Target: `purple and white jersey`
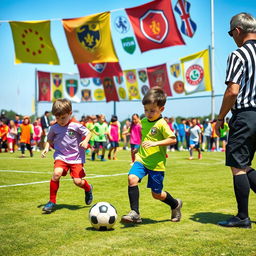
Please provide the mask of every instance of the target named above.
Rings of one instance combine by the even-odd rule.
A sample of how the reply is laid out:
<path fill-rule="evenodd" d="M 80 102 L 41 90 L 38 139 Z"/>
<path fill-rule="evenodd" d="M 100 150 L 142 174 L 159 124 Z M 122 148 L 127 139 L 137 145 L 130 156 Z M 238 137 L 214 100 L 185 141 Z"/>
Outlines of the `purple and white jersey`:
<path fill-rule="evenodd" d="M 83 140 L 85 136 L 90 132 L 86 127 L 79 123 L 72 121 L 65 126 L 61 126 L 57 123 L 50 127 L 49 132 L 47 136 L 48 141 L 51 141 L 55 150 L 54 155 L 54 160 L 61 160 L 67 163 L 74 164 L 85 163 L 85 149 L 79 146 L 79 145 Z"/>

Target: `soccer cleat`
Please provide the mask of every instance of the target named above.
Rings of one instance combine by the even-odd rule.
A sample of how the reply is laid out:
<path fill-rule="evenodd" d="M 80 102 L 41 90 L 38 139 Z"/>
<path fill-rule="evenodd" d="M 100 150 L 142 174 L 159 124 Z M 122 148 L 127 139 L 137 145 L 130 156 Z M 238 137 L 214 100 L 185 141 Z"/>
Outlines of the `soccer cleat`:
<path fill-rule="evenodd" d="M 113 160 L 118 160 L 117 157 L 113 157 Z"/>
<path fill-rule="evenodd" d="M 237 216 L 234 216 L 229 219 L 225 221 L 218 222 L 218 225 L 225 227 L 231 227 L 246 228 L 250 229 L 251 227 L 251 223 L 250 218 L 241 219 Z"/>
<path fill-rule="evenodd" d="M 101 158 L 101 161 L 108 161 L 104 158 Z"/>
<path fill-rule="evenodd" d="M 56 205 L 56 204 L 50 201 L 43 207 L 42 211 L 44 211 L 46 213 L 52 213 L 53 212 Z"/>
<path fill-rule="evenodd" d="M 174 209 L 170 210 L 172 211 L 171 217 L 171 221 L 174 222 L 179 222 L 181 218 L 181 214 L 182 202 L 180 199 L 176 199 L 178 202 L 178 206 Z"/>
<path fill-rule="evenodd" d="M 132 210 L 126 215 L 123 215 L 121 219 L 122 222 L 127 223 L 142 223 L 142 218 L 141 220 L 140 213 L 139 215 L 136 211 Z"/>
<path fill-rule="evenodd" d="M 108 159 L 111 160 L 111 156 L 112 155 L 108 154 Z"/>
<path fill-rule="evenodd" d="M 30 157 L 33 157 L 33 153 L 31 149 L 30 153 Z"/>
<path fill-rule="evenodd" d="M 90 185 L 91 189 L 89 190 L 91 191 L 85 192 L 85 201 L 86 205 L 90 205 L 92 203 L 93 199 L 93 195 L 92 190 L 93 192 L 93 187 L 94 186 Z"/>

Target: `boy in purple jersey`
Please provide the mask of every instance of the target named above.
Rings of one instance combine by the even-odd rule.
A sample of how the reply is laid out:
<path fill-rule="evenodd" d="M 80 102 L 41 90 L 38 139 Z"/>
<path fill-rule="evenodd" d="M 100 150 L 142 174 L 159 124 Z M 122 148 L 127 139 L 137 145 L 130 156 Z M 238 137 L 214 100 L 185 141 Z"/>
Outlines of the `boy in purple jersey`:
<path fill-rule="evenodd" d="M 83 165 L 85 161 L 85 150 L 87 147 L 91 134 L 87 128 L 78 122 L 71 119 L 72 111 L 72 106 L 70 101 L 66 99 L 58 99 L 53 104 L 52 109 L 52 113 L 56 118 L 56 123 L 52 125 L 47 136 L 47 142 L 41 156 L 45 157 L 51 145 L 55 149 L 54 156 L 54 172 L 50 184 L 50 201 L 44 206 L 43 211 L 46 213 L 51 213 L 54 209 L 56 205 L 56 198 L 61 176 L 66 176 L 68 171 L 69 171 L 75 185 L 85 190 L 85 204 L 90 205 L 93 199 L 92 190 L 92 186 L 84 179 L 85 175 Z"/>

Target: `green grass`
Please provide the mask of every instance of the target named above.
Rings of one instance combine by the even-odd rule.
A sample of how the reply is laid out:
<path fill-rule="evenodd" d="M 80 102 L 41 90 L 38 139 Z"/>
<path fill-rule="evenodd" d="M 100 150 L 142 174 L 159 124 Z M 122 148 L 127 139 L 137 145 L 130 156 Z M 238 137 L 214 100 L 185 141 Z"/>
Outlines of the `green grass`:
<path fill-rule="evenodd" d="M 251 230 L 222 228 L 215 224 L 219 221 L 225 219 L 236 213 L 236 204 L 233 189 L 231 172 L 224 165 L 224 153 L 203 153 L 203 160 L 187 160 L 189 152 L 170 152 L 167 161 L 167 169 L 164 184 L 164 188 L 174 196 L 183 199 L 182 219 L 180 223 L 169 222 L 170 212 L 167 205 L 155 200 L 151 196 L 150 190 L 146 188 L 147 178 L 144 179 L 140 185 L 140 207 L 143 223 L 138 225 L 124 225 L 120 223 L 120 216 L 129 212 L 129 206 L 127 192 L 127 175 L 92 178 L 94 173 L 98 175 L 127 173 L 130 167 L 130 156 L 128 151 L 118 151 L 118 161 L 96 162 L 88 161 L 85 166 L 87 171 L 89 181 L 94 187 L 94 202 L 105 201 L 109 202 L 117 208 L 118 214 L 118 220 L 114 230 L 102 232 L 93 230 L 88 219 L 88 212 L 90 208 L 84 204 L 84 192 L 75 186 L 68 175 L 62 178 L 57 200 L 58 206 L 54 213 L 47 215 L 42 214 L 42 206 L 48 201 L 49 189 L 49 182 L 31 185 L 7 187 L 0 187 L 0 255 L 92 255 L 160 255 L 231 256 L 251 256 L 256 255 L 255 224 Z M 37 182 L 50 180 L 53 167 L 53 160 L 50 152 L 46 159 L 40 159 L 39 153 L 35 153 L 35 158 L 18 159 L 20 152 L 14 154 L 4 153 L 0 154 L 0 170 L 19 170 L 28 172 L 0 172 L 0 185 L 6 185 Z M 255 194 L 251 192 L 249 209 L 251 219 L 256 221 L 256 201 Z"/>

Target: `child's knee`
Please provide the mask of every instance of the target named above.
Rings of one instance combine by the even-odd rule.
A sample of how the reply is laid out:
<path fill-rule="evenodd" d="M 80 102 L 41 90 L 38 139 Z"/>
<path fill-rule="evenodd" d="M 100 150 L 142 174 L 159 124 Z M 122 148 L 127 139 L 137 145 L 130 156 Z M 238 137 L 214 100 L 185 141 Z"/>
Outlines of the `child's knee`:
<path fill-rule="evenodd" d="M 129 186 L 134 186 L 138 185 L 139 179 L 136 175 L 131 174 L 131 175 L 128 176 L 128 180 Z"/>
<path fill-rule="evenodd" d="M 79 178 L 73 178 L 73 183 L 77 186 L 81 187 L 83 184 L 83 180 Z"/>
<path fill-rule="evenodd" d="M 162 196 L 161 193 L 159 194 L 152 192 L 151 193 L 153 198 L 157 200 L 162 200 Z"/>
<path fill-rule="evenodd" d="M 63 169 L 61 168 L 55 168 L 54 171 L 52 178 L 54 181 L 58 181 L 61 177 L 63 172 Z"/>

